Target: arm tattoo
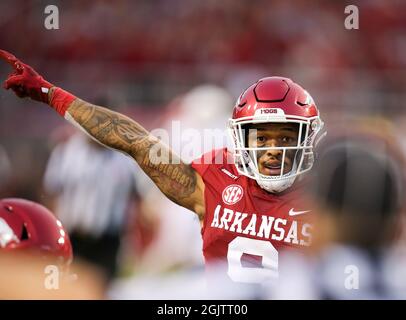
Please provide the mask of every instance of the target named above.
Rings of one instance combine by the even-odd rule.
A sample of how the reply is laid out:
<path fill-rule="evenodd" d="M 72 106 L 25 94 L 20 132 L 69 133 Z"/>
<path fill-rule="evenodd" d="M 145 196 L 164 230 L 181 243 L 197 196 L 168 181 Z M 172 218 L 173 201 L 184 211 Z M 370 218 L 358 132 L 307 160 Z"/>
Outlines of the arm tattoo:
<path fill-rule="evenodd" d="M 196 189 L 196 175 L 194 170 L 188 165 L 182 162 L 178 156 L 171 151 L 169 147 L 163 144 L 160 140 L 153 136 L 138 123 L 123 115 L 105 108 L 93 105 L 77 98 L 71 105 L 67 111 L 70 115 L 85 131 L 102 144 L 115 149 L 119 150 L 128 154 L 136 160 L 143 170 L 154 182 L 165 195 L 174 202 L 192 209 L 188 203 L 189 199 Z"/>

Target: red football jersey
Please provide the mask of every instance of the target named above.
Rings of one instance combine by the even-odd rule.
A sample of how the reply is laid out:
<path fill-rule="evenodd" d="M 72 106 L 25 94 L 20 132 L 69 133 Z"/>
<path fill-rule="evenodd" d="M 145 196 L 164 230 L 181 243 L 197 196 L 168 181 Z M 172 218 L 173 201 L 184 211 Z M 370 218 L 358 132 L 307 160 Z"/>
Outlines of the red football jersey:
<path fill-rule="evenodd" d="M 261 283 L 278 277 L 278 253 L 287 248 L 307 248 L 311 242 L 311 211 L 303 197 L 303 183 L 297 182 L 283 193 L 277 194 L 271 194 L 259 187 L 255 180 L 239 174 L 235 166 L 232 162 L 232 155 L 226 148 L 211 151 L 193 162 L 192 166 L 203 178 L 205 185 L 205 214 L 202 228 L 203 246 L 203 252 L 207 266 L 212 262 L 227 261 L 227 274 L 233 281 L 248 283 Z"/>

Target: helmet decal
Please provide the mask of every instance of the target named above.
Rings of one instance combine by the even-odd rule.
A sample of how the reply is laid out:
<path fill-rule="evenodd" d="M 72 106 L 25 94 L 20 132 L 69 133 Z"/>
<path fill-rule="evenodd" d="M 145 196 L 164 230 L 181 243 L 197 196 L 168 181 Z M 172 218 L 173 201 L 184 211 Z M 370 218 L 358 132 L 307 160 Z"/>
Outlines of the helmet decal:
<path fill-rule="evenodd" d="M 13 242 L 19 243 L 19 239 L 18 238 L 11 227 L 9 225 L 4 219 L 0 217 L 0 248 L 4 248 L 8 245 Z"/>

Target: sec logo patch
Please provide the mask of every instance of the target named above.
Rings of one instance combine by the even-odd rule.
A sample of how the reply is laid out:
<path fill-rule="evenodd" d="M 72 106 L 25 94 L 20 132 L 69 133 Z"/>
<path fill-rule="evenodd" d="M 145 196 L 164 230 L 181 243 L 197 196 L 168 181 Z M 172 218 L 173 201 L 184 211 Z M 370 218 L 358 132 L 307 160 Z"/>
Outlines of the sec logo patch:
<path fill-rule="evenodd" d="M 230 185 L 223 190 L 222 197 L 224 203 L 230 205 L 236 204 L 236 203 L 242 199 L 243 195 L 243 188 L 239 185 Z"/>

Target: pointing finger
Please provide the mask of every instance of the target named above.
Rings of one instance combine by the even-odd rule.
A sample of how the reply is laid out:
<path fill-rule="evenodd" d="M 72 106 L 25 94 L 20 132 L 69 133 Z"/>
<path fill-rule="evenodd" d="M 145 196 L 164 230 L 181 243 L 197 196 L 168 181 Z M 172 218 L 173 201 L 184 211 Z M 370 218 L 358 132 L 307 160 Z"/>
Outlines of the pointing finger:
<path fill-rule="evenodd" d="M 18 59 L 12 54 L 4 50 L 1 50 L 0 48 L 0 58 L 2 59 L 14 68 L 14 69 L 19 70 L 21 69 L 21 61 Z"/>

